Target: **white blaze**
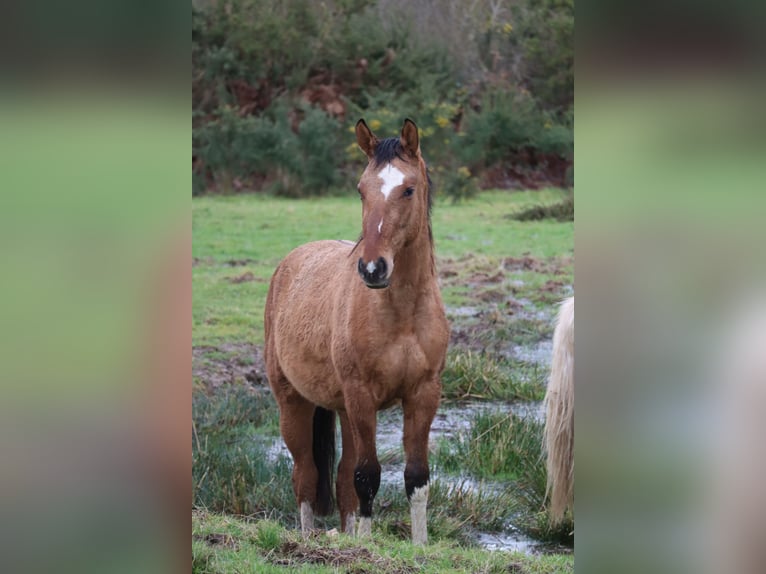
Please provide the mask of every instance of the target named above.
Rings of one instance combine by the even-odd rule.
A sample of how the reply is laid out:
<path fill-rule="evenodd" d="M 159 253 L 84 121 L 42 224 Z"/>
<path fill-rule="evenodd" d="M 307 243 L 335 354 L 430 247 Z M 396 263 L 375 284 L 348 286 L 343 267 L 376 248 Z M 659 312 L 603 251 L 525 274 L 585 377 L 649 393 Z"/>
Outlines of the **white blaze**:
<path fill-rule="evenodd" d="M 398 169 L 389 164 L 379 172 L 378 176 L 383 182 L 380 190 L 386 199 L 387 200 L 390 194 L 394 189 L 402 184 L 404 180 L 404 174 Z"/>
<path fill-rule="evenodd" d="M 371 261 L 367 264 L 366 268 L 368 273 L 371 274 L 376 270 L 376 266 L 374 262 L 372 261 Z"/>
<path fill-rule="evenodd" d="M 382 218 L 381 221 L 380 220 L 377 230 L 378 228 L 378 234 L 382 234 L 381 233 L 382 228 L 383 220 Z"/>

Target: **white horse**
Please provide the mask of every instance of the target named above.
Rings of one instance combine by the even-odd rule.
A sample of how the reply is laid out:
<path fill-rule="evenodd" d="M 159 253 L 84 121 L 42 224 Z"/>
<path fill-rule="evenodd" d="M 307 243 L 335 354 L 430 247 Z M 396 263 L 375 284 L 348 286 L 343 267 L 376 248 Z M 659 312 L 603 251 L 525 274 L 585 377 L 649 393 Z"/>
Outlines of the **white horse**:
<path fill-rule="evenodd" d="M 547 488 L 546 495 L 550 501 L 549 512 L 553 524 L 560 523 L 563 519 L 567 510 L 573 511 L 574 497 L 574 297 L 570 297 L 561 303 L 553 339 L 553 358 L 550 379 L 545 399 L 546 409 L 545 440 L 545 448 L 547 455 Z"/>

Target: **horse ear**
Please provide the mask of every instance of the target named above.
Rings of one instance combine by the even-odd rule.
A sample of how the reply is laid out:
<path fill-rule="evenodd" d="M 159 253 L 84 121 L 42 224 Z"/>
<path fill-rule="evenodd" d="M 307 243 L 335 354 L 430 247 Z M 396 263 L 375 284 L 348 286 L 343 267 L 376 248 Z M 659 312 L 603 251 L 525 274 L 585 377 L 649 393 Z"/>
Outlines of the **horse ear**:
<path fill-rule="evenodd" d="M 373 157 L 375 148 L 378 144 L 378 140 L 362 118 L 357 122 L 355 130 L 358 145 L 370 160 Z"/>
<path fill-rule="evenodd" d="M 404 120 L 401 135 L 400 142 L 404 150 L 412 156 L 414 157 L 418 157 L 420 153 L 419 146 L 419 138 L 418 129 L 415 123 L 408 118 Z"/>

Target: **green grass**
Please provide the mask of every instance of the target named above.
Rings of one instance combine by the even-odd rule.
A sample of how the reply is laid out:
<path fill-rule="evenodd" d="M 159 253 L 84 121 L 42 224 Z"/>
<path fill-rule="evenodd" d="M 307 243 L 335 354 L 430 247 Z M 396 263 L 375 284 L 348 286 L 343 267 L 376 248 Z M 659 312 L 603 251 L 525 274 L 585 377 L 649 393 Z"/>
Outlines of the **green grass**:
<path fill-rule="evenodd" d="M 372 539 L 360 540 L 340 534 L 333 536 L 323 533 L 304 540 L 296 530 L 288 530 L 276 523 L 266 520 L 252 520 L 201 511 L 192 514 L 192 572 L 196 574 L 225 574 L 242 572 L 281 573 L 287 571 L 315 574 L 334 573 L 355 573 L 430 574 L 445 573 L 498 574 L 510 572 L 525 574 L 569 573 L 574 571 L 574 555 L 541 555 L 529 556 L 517 553 L 490 552 L 474 548 L 466 548 L 449 541 L 436 542 L 423 547 L 415 547 L 411 544 L 374 527 Z"/>
<path fill-rule="evenodd" d="M 296 201 L 259 194 L 193 198 L 192 203 L 193 225 L 193 345 L 218 345 L 224 343 L 244 343 L 263 344 L 263 310 L 270 277 L 279 261 L 294 247 L 312 240 L 337 238 L 356 239 L 361 227 L 361 208 L 354 193 L 346 197 L 328 197 Z M 542 202 L 551 202 L 565 194 L 555 189 L 531 192 L 485 192 L 456 206 L 443 199 L 436 201 L 433 214 L 433 226 L 438 262 L 463 258 L 485 261 L 491 266 L 508 257 L 520 257 L 529 254 L 542 260 L 571 256 L 573 251 L 573 224 L 552 221 L 514 222 L 504 216 L 517 210 Z M 448 286 L 444 293 L 447 304 L 466 304 L 470 297 L 456 298 L 451 295 L 457 287 Z M 252 273 L 252 280 L 234 282 L 247 273 Z M 567 277 L 571 285 L 571 268 Z M 520 282 L 530 278 L 521 276 Z"/>
<path fill-rule="evenodd" d="M 192 452 L 193 460 L 192 473 L 193 495 L 195 503 L 211 509 L 228 512 L 282 516 L 293 512 L 295 507 L 291 484 L 292 460 L 281 454 L 270 460 L 268 454 L 270 437 L 278 437 L 278 411 L 271 393 L 259 392 L 247 387 L 231 385 L 222 388 L 210 395 L 199 389 L 193 393 L 192 406 L 193 421 Z"/>
<path fill-rule="evenodd" d="M 545 392 L 544 379 L 545 373 L 537 365 L 520 362 L 501 361 L 474 351 L 453 350 L 448 353 L 445 369 L 442 374 L 442 395 L 443 399 L 464 400 L 470 399 L 493 400 L 542 400 Z"/>

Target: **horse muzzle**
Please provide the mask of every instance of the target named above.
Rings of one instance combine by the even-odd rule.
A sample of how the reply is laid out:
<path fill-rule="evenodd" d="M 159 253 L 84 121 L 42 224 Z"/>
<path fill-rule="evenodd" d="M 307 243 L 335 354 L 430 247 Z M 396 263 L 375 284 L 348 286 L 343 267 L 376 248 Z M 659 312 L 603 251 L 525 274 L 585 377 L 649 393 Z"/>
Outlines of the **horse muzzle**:
<path fill-rule="evenodd" d="M 358 272 L 367 287 L 373 289 L 379 289 L 388 287 L 389 283 L 388 269 L 388 265 L 383 257 L 379 257 L 376 261 L 365 262 L 360 257 L 358 261 Z"/>

